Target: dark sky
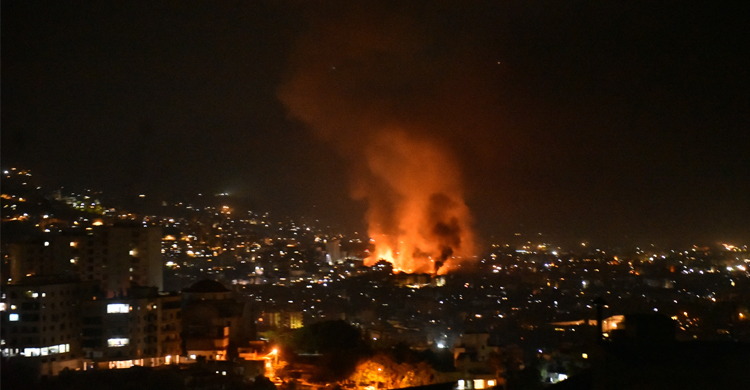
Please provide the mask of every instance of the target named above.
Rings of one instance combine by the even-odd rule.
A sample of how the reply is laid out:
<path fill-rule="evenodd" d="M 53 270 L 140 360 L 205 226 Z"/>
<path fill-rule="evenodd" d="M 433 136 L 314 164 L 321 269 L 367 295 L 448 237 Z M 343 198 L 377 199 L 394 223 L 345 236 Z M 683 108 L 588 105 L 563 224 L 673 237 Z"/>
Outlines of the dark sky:
<path fill-rule="evenodd" d="M 441 2 L 143 1 L 82 3 L 11 1 L 2 1 L 2 164 L 30 167 L 47 182 L 100 188 L 109 192 L 173 198 L 228 191 L 262 208 L 292 215 L 308 214 L 359 230 L 366 205 L 350 199 L 352 169 L 373 125 L 398 123 L 414 135 L 444 146 L 463 174 L 464 192 L 481 238 L 515 232 L 543 232 L 561 240 L 590 240 L 610 243 L 716 241 L 750 239 L 750 79 L 748 6 L 739 3 L 556 1 Z M 301 78 L 316 85 L 301 104 L 325 118 L 328 131 L 287 108 L 290 87 Z M 369 126 L 357 126 L 365 117 Z"/>

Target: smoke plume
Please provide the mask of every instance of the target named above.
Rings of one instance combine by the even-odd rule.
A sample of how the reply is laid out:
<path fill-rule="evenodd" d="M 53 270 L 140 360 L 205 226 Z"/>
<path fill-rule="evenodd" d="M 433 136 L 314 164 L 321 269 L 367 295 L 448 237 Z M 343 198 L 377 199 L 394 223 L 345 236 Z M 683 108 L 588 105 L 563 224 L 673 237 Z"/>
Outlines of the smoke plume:
<path fill-rule="evenodd" d="M 352 177 L 352 197 L 367 201 L 368 232 L 375 245 L 375 252 L 365 261 L 369 265 L 383 259 L 393 263 L 394 269 L 405 272 L 444 273 L 473 258 L 475 241 L 471 226 L 471 216 L 464 200 L 464 189 L 459 165 L 451 148 L 451 135 L 462 131 L 450 120 L 440 121 L 461 109 L 462 90 L 451 87 L 458 82 L 454 76 L 466 71 L 442 60 L 446 55 L 443 43 L 453 38 L 438 35 L 445 27 L 436 28 L 423 15 L 424 10 L 412 9 L 385 9 L 380 6 L 344 3 L 332 8 L 315 10 L 308 15 L 309 24 L 297 43 L 290 62 L 290 71 L 278 94 L 292 115 L 302 120 L 324 140 L 335 145 L 349 163 Z M 470 78 L 459 78 L 461 83 L 471 82 Z"/>

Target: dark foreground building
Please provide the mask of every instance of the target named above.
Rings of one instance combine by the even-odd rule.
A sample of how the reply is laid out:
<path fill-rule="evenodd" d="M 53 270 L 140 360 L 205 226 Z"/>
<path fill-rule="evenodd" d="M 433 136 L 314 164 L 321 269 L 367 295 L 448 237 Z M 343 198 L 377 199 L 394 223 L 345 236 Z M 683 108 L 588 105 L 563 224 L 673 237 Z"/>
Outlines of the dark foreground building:
<path fill-rule="evenodd" d="M 600 343 L 591 354 L 592 368 L 548 388 L 558 390 L 572 389 L 589 390 L 607 390 L 620 389 L 624 390 L 679 389 L 745 389 L 750 387 L 750 344 L 720 341 L 697 341 L 679 342 L 674 340 L 674 326 L 668 317 L 656 315 L 626 315 L 622 328 L 612 335 L 612 340 Z"/>

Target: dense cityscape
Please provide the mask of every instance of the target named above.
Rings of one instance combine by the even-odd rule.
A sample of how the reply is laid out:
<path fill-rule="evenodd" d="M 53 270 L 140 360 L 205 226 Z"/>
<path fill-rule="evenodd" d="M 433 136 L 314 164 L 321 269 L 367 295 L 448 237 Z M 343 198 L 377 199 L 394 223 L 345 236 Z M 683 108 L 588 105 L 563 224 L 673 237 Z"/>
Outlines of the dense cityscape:
<path fill-rule="evenodd" d="M 568 249 L 544 241 L 544 235 L 510 237 L 507 242 L 489 243 L 473 261 L 449 275 L 397 273 L 384 259 L 366 267 L 373 245 L 363 234 L 347 235 L 312 221 L 277 220 L 270 213 L 233 208 L 230 194 L 217 193 L 200 204 L 160 201 L 161 212 L 147 214 L 110 207 L 96 191 L 69 192 L 45 187 L 27 170 L 12 167 L 3 172 L 2 215 L 3 226 L 2 345 L 4 382 L 23 377 L 33 383 L 61 386 L 84 378 L 74 376 L 142 366 L 155 371 L 168 369 L 187 388 L 214 388 L 214 378 L 227 386 L 270 386 L 314 389 L 334 385 L 346 388 L 394 388 L 450 382 L 466 388 L 502 387 L 510 389 L 555 383 L 590 369 L 590 359 L 601 345 L 635 337 L 639 326 L 680 343 L 737 347 L 729 356 L 745 356 L 750 338 L 750 253 L 746 243 L 730 242 L 679 248 L 601 248 L 586 242 Z"/>
<path fill-rule="evenodd" d="M 0 1 L 0 107 L 0 388 L 30 390 L 559 390 L 750 389 L 750 65 L 746 53 L 750 43 L 750 2 L 658 2 L 493 0 L 325 1 L 274 0 L 41 2 L 8 0 Z"/>

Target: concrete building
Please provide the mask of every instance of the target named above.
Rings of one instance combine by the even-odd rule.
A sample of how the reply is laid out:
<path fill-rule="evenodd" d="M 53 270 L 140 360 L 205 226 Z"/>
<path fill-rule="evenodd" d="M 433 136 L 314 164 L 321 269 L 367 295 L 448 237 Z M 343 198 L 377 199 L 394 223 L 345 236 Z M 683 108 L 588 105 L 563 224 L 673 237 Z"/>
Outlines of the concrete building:
<path fill-rule="evenodd" d="M 483 389 L 492 387 L 503 383 L 497 371 L 492 365 L 490 357 L 494 353 L 498 353 L 498 348 L 493 346 L 489 345 L 489 333 L 465 333 L 453 348 L 454 356 L 454 365 L 460 377 L 457 382 L 457 389 Z"/>
<path fill-rule="evenodd" d="M 280 311 L 268 311 L 263 313 L 262 316 L 264 325 L 270 327 L 293 329 L 303 328 L 303 312 L 299 311 L 286 311 L 282 310 Z"/>
<path fill-rule="evenodd" d="M 109 297 L 124 296 L 131 286 L 141 286 L 156 287 L 161 291 L 163 287 L 161 245 L 162 231 L 160 227 L 126 226 L 101 226 L 79 234 L 50 235 L 11 245 L 10 268 L 11 283 L 17 283 L 29 276 L 67 276 L 76 277 L 83 281 L 97 281 Z"/>
<path fill-rule="evenodd" d="M 218 282 L 209 280 L 202 280 L 187 288 L 182 291 L 183 336 L 188 358 L 195 359 L 202 357 L 207 360 L 226 360 L 231 352 L 230 342 L 233 346 L 244 345 L 249 333 L 248 328 L 249 319 L 244 314 L 250 312 L 245 309 L 246 304 L 234 298 L 231 291 Z"/>
<path fill-rule="evenodd" d="M 179 294 L 159 294 L 155 288 L 135 288 L 129 291 L 128 297 L 90 300 L 83 303 L 82 334 L 82 350 L 86 357 L 89 367 L 106 368 L 128 368 L 134 365 L 145 366 L 155 366 L 179 362 L 179 356 L 182 352 L 181 331 L 181 298 Z"/>
<path fill-rule="evenodd" d="M 334 240 L 330 240 L 326 242 L 326 259 L 329 265 L 337 264 L 339 262 L 344 258 L 341 251 L 341 244 L 339 238 Z"/>
<path fill-rule="evenodd" d="M 89 299 L 97 294 L 98 286 L 95 282 L 79 282 L 56 278 L 28 277 L 21 283 L 4 286 L 5 311 L 3 316 L 2 333 L 3 346 L 2 355 L 7 358 L 24 360 L 24 365 L 30 366 L 41 375 L 57 375 L 63 368 L 78 369 L 83 367 L 84 356 L 82 352 L 80 336 L 81 330 L 81 301 Z"/>
<path fill-rule="evenodd" d="M 166 295 L 158 293 L 162 288 L 161 228 L 137 226 L 101 226 L 86 231 L 67 234 L 46 234 L 10 245 L 10 280 L 3 287 L 3 356 L 30 365 L 41 375 L 56 375 L 63 369 L 85 369 L 92 366 L 123 367 L 169 363 L 181 354 L 181 298 L 178 294 Z"/>

